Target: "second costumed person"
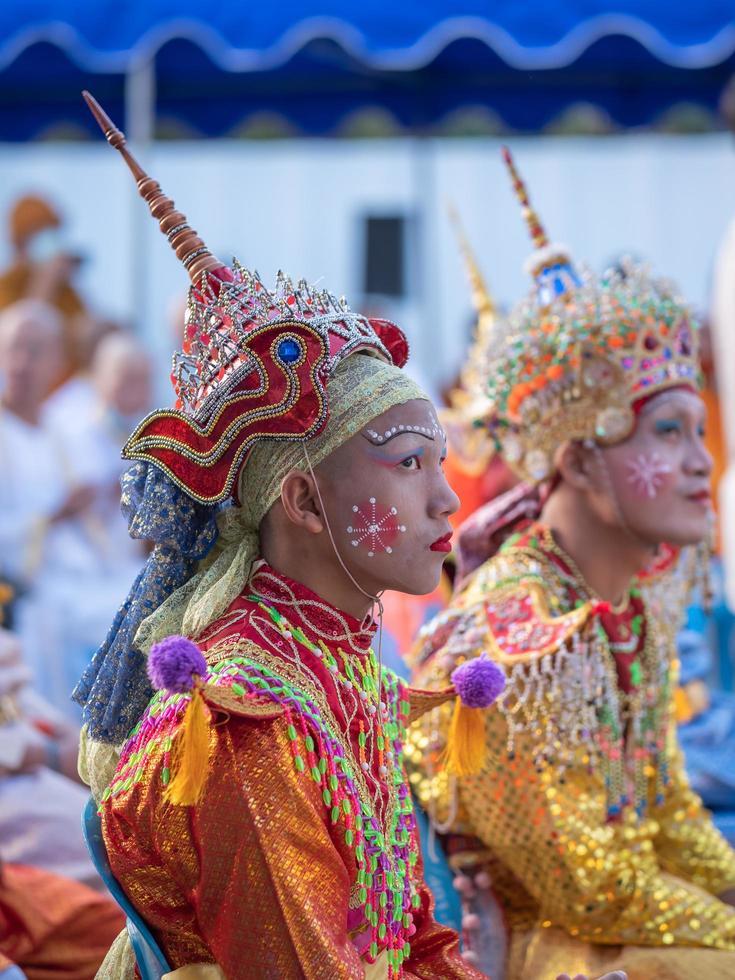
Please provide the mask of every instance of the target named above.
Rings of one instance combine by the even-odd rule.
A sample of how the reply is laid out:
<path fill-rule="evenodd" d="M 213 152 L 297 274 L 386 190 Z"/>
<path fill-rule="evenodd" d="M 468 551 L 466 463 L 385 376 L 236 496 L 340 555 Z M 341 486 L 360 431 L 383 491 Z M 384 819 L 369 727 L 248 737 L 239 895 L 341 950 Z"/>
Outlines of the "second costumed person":
<path fill-rule="evenodd" d="M 631 263 L 600 277 L 577 272 L 564 248 L 549 243 L 509 155 L 507 160 L 536 248 L 529 263 L 534 289 L 488 337 L 481 371 L 488 437 L 524 482 L 476 513 L 460 532 L 460 584 L 450 607 L 425 629 L 413 653 L 413 681 L 440 690 L 457 665 L 488 658 L 502 667 L 508 679 L 504 694 L 484 719 L 484 771 L 454 778 L 436 766 L 452 735 L 451 717 L 441 706 L 420 720 L 412 737 L 413 786 L 444 838 L 464 897 L 468 935 L 480 966 L 492 955 L 482 919 L 491 888 L 507 922 L 507 980 L 549 980 L 563 969 L 593 974 L 623 968 L 634 978 L 735 977 L 735 856 L 688 785 L 676 736 L 673 704 L 677 673 L 676 640 L 691 583 L 698 578 L 697 547 L 710 528 L 709 478 L 711 462 L 703 443 L 704 409 L 698 394 L 697 326 L 672 287 Z"/>

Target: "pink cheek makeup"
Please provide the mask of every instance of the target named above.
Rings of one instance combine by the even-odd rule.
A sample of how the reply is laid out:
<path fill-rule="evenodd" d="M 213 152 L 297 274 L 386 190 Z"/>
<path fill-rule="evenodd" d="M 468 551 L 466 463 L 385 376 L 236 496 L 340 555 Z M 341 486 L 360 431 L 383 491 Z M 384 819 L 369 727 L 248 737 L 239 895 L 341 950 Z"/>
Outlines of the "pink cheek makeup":
<path fill-rule="evenodd" d="M 671 468 L 655 451 L 648 454 L 642 452 L 634 458 L 627 461 L 627 481 L 639 495 L 651 500 L 655 499 L 667 481 L 667 477 L 673 472 Z"/>
<path fill-rule="evenodd" d="M 396 507 L 388 507 L 378 504 L 375 497 L 371 497 L 366 501 L 353 505 L 352 509 L 354 514 L 353 523 L 346 528 L 353 547 L 366 549 L 370 558 L 378 552 L 392 554 L 394 544 L 400 535 L 406 531 L 406 526 L 399 522 Z"/>

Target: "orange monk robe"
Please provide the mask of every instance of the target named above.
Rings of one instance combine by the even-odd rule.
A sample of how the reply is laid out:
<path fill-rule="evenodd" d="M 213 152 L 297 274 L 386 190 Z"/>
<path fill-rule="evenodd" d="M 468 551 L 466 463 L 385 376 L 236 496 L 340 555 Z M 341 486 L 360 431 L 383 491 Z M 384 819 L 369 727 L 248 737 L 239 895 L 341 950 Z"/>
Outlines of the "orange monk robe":
<path fill-rule="evenodd" d="M 42 870 L 21 865 L 7 864 L 0 869 L 0 970 L 14 963 L 21 968 L 29 980 L 92 980 L 110 946 L 124 925 L 124 915 L 113 902 L 82 884 Z"/>
<path fill-rule="evenodd" d="M 716 389 L 708 384 L 700 393 L 707 410 L 707 418 L 705 440 L 705 444 L 713 460 L 713 466 L 711 480 L 713 505 L 717 513 L 719 506 L 719 497 L 718 490 L 720 481 L 726 468 L 727 460 L 719 398 Z"/>
<path fill-rule="evenodd" d="M 447 459 L 444 465 L 444 471 L 448 482 L 459 498 L 460 506 L 458 511 L 449 518 L 453 528 L 458 528 L 484 504 L 510 489 L 519 481 L 500 456 L 484 457 L 474 465 L 453 448 L 450 441 Z"/>

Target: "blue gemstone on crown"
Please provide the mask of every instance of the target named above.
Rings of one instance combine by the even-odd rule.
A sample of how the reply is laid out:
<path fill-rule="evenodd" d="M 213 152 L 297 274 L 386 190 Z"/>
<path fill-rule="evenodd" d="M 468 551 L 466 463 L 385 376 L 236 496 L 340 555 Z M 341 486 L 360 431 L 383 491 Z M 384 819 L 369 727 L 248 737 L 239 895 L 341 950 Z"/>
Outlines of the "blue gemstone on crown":
<path fill-rule="evenodd" d="M 292 338 L 286 338 L 279 343 L 277 347 L 277 356 L 283 362 L 289 364 L 295 362 L 301 357 L 302 351 L 301 345 Z"/>

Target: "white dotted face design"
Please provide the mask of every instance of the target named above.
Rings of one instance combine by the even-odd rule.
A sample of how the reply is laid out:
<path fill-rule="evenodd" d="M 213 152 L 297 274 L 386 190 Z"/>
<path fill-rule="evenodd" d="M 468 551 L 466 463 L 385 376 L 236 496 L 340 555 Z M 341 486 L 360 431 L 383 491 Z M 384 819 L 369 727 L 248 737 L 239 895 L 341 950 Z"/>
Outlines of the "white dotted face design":
<path fill-rule="evenodd" d="M 426 426 L 402 424 L 391 427 L 383 432 L 379 432 L 373 429 L 369 429 L 365 430 L 366 434 L 370 441 L 377 445 L 382 445 L 401 433 L 414 433 L 422 435 L 432 440 L 444 435 L 443 430 L 434 417 L 431 424 Z"/>
<path fill-rule="evenodd" d="M 665 477 L 673 472 L 671 468 L 656 452 L 647 455 L 642 453 L 627 462 L 628 475 L 626 480 L 641 496 L 645 496 L 651 500 L 657 496 L 665 481 Z"/>
<path fill-rule="evenodd" d="M 406 526 L 400 523 L 396 507 L 385 508 L 378 504 L 375 497 L 371 497 L 365 503 L 353 505 L 354 523 L 346 528 L 352 547 L 360 547 L 367 548 L 368 557 L 374 557 L 377 552 L 392 554 L 395 541 L 399 535 L 406 532 Z"/>

